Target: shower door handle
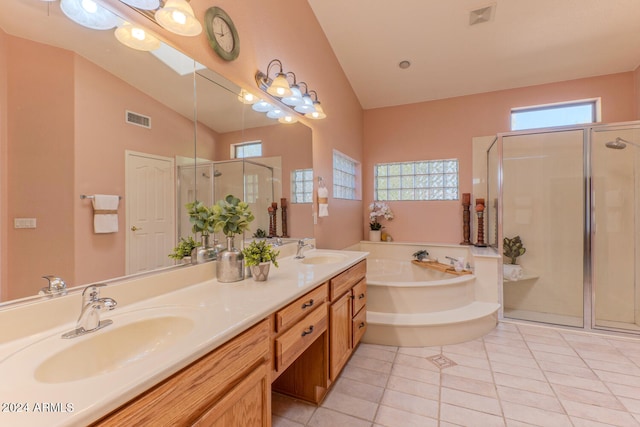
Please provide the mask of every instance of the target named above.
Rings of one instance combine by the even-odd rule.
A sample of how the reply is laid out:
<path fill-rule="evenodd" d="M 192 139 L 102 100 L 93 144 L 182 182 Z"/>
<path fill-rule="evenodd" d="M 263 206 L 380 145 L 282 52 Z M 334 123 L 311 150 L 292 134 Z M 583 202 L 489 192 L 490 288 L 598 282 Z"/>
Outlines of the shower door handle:
<path fill-rule="evenodd" d="M 140 230 L 142 230 L 142 227 L 139 228 L 134 225 L 134 226 L 131 227 L 131 231 L 135 231 L 133 232 Z"/>

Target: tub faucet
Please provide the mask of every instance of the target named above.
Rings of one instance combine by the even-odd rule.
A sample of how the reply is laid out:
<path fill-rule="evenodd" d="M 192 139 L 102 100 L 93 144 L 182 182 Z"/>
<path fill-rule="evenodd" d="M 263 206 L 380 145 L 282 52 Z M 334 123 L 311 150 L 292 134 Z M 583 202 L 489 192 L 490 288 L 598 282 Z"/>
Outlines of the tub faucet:
<path fill-rule="evenodd" d="M 113 310 L 117 305 L 116 301 L 110 298 L 99 298 L 99 287 L 104 287 L 106 284 L 87 285 L 82 294 L 82 309 L 75 329 L 62 335 L 62 338 L 73 338 L 95 331 L 112 324 L 112 320 L 109 319 L 100 321 L 100 312 Z"/>
<path fill-rule="evenodd" d="M 304 249 L 308 247 L 308 248 L 313 249 L 314 245 L 306 243 L 306 239 L 302 239 L 298 241 L 297 248 L 296 256 L 293 258 L 298 259 L 303 259 L 305 256 L 303 254 Z"/>
<path fill-rule="evenodd" d="M 39 295 L 62 295 L 66 294 L 66 284 L 63 279 L 52 275 L 46 275 L 41 277 L 48 280 L 48 286 L 43 288 L 39 291 Z"/>

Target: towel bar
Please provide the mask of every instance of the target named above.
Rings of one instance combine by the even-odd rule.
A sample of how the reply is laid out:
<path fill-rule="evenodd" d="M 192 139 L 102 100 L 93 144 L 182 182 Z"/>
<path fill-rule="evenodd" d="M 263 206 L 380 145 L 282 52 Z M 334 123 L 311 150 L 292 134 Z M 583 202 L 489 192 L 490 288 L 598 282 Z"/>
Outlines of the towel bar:
<path fill-rule="evenodd" d="M 80 197 L 80 199 L 93 199 L 96 197 L 92 195 L 87 195 L 81 194 Z M 118 196 L 121 201 L 122 197 L 123 196 Z"/>

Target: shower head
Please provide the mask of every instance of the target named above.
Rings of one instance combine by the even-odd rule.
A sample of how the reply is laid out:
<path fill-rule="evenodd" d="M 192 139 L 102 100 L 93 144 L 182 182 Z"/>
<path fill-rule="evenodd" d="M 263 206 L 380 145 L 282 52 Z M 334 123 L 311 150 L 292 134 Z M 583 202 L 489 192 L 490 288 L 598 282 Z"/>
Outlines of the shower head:
<path fill-rule="evenodd" d="M 214 170 L 214 177 L 220 177 L 222 174 L 223 173 L 218 170 Z"/>
<path fill-rule="evenodd" d="M 622 149 L 626 148 L 627 144 L 629 144 L 638 148 L 640 148 L 640 144 L 635 143 L 624 139 L 619 137 L 618 136 L 615 140 L 606 142 L 605 145 L 607 148 L 616 149 Z"/>

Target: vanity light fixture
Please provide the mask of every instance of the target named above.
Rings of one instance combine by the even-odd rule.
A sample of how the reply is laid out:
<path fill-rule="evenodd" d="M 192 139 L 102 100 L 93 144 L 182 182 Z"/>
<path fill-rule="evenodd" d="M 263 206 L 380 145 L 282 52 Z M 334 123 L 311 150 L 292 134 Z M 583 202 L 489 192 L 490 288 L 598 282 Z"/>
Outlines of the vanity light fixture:
<path fill-rule="evenodd" d="M 257 112 L 261 112 L 265 113 L 274 109 L 273 105 L 266 101 L 262 99 L 252 105 L 252 109 Z"/>
<path fill-rule="evenodd" d="M 160 40 L 140 26 L 134 25 L 128 22 L 125 22 L 115 30 L 115 37 L 124 45 L 137 50 L 144 51 L 152 51 L 160 48 Z"/>
<path fill-rule="evenodd" d="M 296 75 L 292 72 L 287 72 L 286 75 L 289 76 L 293 76 L 293 85 L 290 87 L 292 94 L 289 96 L 282 97 L 281 101 L 285 104 L 289 106 L 293 106 L 294 107 L 303 104 L 302 94 L 296 80 Z"/>
<path fill-rule="evenodd" d="M 287 106 L 292 107 L 294 111 L 309 118 L 316 119 L 325 119 L 326 115 L 318 100 L 317 92 L 309 90 L 305 82 L 297 82 L 295 73 L 291 72 L 284 72 L 281 60 L 275 59 L 269 62 L 266 74 L 259 70 L 256 72 L 255 79 L 258 87 L 276 100 Z M 279 68 L 273 80 L 269 76 L 271 69 L 276 64 Z M 289 86 L 287 79 L 288 75 L 293 77 L 293 85 Z M 309 93 L 314 93 L 316 98 L 314 102 Z M 304 92 L 301 91 L 301 85 L 304 85 Z M 286 121 L 286 123 L 292 123 L 295 121 Z"/>
<path fill-rule="evenodd" d="M 300 85 L 304 84 L 305 88 L 305 92 L 302 97 L 302 103 L 294 107 L 294 110 L 302 114 L 309 114 L 314 112 L 315 110 L 313 103 L 313 101 L 310 97 L 307 84 L 304 82 L 300 82 Z"/>
<path fill-rule="evenodd" d="M 164 6 L 155 12 L 155 20 L 164 28 L 176 34 L 186 36 L 198 36 L 202 31 L 202 25 L 195 16 L 192 7 L 184 0 L 166 0 Z"/>
<path fill-rule="evenodd" d="M 267 117 L 273 119 L 279 119 L 284 117 L 288 114 L 285 111 L 280 108 L 276 107 L 274 107 L 274 108 L 266 113 Z"/>
<path fill-rule="evenodd" d="M 242 89 L 239 95 L 238 96 L 238 100 L 244 104 L 248 105 L 252 105 L 260 101 L 258 97 L 251 93 L 243 89 Z"/>
<path fill-rule="evenodd" d="M 116 27 L 117 23 L 117 16 L 107 10 L 92 0 L 61 0 L 60 7 L 64 14 L 70 19 L 79 24 L 88 28 L 99 30 L 107 30 Z"/>
<path fill-rule="evenodd" d="M 148 10 L 155 10 L 159 8 L 160 4 L 160 0 L 119 0 L 128 5 L 139 9 Z"/>
<path fill-rule="evenodd" d="M 281 123 L 288 124 L 292 124 L 298 122 L 298 119 L 292 115 L 285 115 L 285 116 L 278 119 L 279 122 Z"/>
<path fill-rule="evenodd" d="M 315 90 L 311 90 L 308 94 L 313 94 L 315 95 L 315 99 L 313 102 L 314 109 L 315 111 L 308 113 L 305 114 L 305 118 L 306 117 L 313 119 L 322 119 L 326 118 L 326 114 L 323 109 L 320 102 L 319 102 L 317 97 L 317 93 Z"/>

